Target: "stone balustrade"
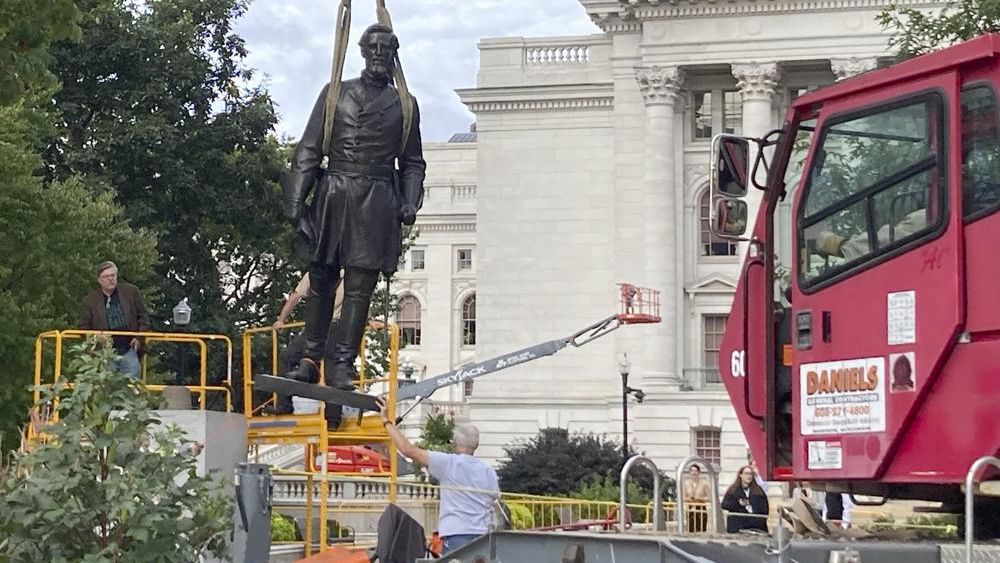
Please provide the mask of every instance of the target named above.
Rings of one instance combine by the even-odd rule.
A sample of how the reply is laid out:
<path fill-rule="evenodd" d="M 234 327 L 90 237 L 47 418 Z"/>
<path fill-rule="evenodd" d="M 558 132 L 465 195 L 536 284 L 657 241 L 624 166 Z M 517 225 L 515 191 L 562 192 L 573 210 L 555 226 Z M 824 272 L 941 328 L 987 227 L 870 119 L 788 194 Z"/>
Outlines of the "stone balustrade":
<path fill-rule="evenodd" d="M 473 184 L 467 184 L 463 185 L 455 185 L 451 186 L 451 198 L 453 201 L 460 200 L 475 200 L 477 193 L 477 186 Z"/>
<path fill-rule="evenodd" d="M 480 89 L 496 86 L 513 86 L 571 84 L 595 84 L 608 82 L 612 79 L 609 61 L 611 43 L 608 37 L 601 35 L 535 38 L 514 37 L 510 38 L 484 39 L 480 42 L 480 68 L 477 81 Z"/>
<path fill-rule="evenodd" d="M 524 47 L 525 61 L 528 66 L 547 65 L 570 64 L 579 64 L 589 62 L 590 45 L 586 44 L 576 44 L 547 46 L 536 46 L 528 44 Z"/>
<path fill-rule="evenodd" d="M 390 485 L 388 480 L 384 480 L 332 477 L 329 481 L 328 503 L 345 501 L 383 503 L 388 502 Z M 274 477 L 273 504 L 281 506 L 305 505 L 309 486 L 305 476 L 278 475 Z M 397 500 L 437 502 L 439 499 L 439 489 L 435 486 L 424 483 L 408 482 L 397 482 Z M 318 502 L 321 480 L 315 477 L 312 484 L 313 503 Z"/>
<path fill-rule="evenodd" d="M 468 414 L 468 406 L 465 402 L 449 401 L 429 401 L 425 406 L 425 412 L 429 415 L 436 415 L 443 414 L 452 418 L 464 416 Z"/>

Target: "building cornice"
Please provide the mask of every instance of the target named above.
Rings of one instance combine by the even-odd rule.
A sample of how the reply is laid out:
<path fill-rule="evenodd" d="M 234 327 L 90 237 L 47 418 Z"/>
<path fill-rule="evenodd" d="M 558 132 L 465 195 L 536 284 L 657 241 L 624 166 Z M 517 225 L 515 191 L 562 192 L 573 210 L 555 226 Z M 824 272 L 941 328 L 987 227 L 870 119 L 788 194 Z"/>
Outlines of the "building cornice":
<path fill-rule="evenodd" d="M 462 102 L 474 113 L 553 110 L 605 109 L 613 107 L 614 101 L 613 83 L 603 84 L 582 84 L 551 86 L 534 86 L 491 88 L 473 88 L 456 90 Z"/>
<path fill-rule="evenodd" d="M 866 9 L 882 9 L 892 5 L 910 7 L 939 7 L 943 3 L 926 0 L 645 0 L 580 0 L 592 21 L 606 33 L 630 33 L 642 31 L 642 20 L 678 18 L 825 11 L 850 11 Z"/>
<path fill-rule="evenodd" d="M 474 222 L 454 223 L 432 223 L 428 224 L 418 221 L 416 225 L 421 233 L 442 232 L 476 232 L 476 225 Z"/>
<path fill-rule="evenodd" d="M 868 9 L 882 9 L 893 5 L 905 7 L 938 6 L 942 3 L 925 0 L 725 0 L 620 0 L 621 5 L 632 9 L 631 16 L 638 21 L 671 18 L 784 13 L 796 12 L 835 11 L 852 11 Z"/>
<path fill-rule="evenodd" d="M 620 2 L 616 0 L 580 0 L 594 24 L 601 28 L 606 33 L 635 33 L 641 31 L 641 23 L 635 20 L 635 9 L 626 2 Z"/>
<path fill-rule="evenodd" d="M 548 110 L 575 109 L 610 108 L 613 104 L 613 97 L 580 98 L 555 100 L 520 100 L 504 101 L 500 100 L 476 102 L 466 102 L 467 106 L 471 112 L 476 113 Z"/>

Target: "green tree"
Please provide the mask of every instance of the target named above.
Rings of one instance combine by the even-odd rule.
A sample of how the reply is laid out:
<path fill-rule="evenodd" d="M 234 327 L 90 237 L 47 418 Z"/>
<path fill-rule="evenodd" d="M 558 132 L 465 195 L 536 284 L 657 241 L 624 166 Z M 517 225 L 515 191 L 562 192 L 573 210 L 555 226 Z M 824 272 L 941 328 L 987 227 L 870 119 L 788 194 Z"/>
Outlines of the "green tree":
<path fill-rule="evenodd" d="M 133 224 L 152 230 L 158 241 L 159 255 L 154 274 L 143 281 L 153 296 L 147 305 L 161 323 L 170 318 L 171 308 L 185 296 L 194 310 L 190 331 L 230 334 L 250 324 L 272 320 L 286 293 L 294 286 L 298 265 L 292 257 L 292 225 L 281 216 L 278 180 L 288 151 L 270 134 L 277 119 L 271 99 L 244 63 L 246 51 L 242 38 L 233 31 L 237 19 L 246 11 L 246 0 L 153 0 L 141 3 L 124 0 L 80 0 L 82 35 L 80 41 L 59 41 L 52 46 L 52 69 L 64 85 L 54 98 L 58 126 L 44 142 L 45 172 L 51 182 L 82 174 L 94 193 L 110 192 Z"/>
<path fill-rule="evenodd" d="M 291 542 L 296 540 L 297 536 L 295 522 L 292 517 L 274 512 L 271 513 L 271 542 Z"/>
<path fill-rule="evenodd" d="M 454 451 L 453 445 L 454 433 L 456 422 L 453 417 L 445 413 L 438 413 L 429 415 L 422 428 L 420 437 L 416 445 L 421 449 L 451 453 Z M 421 480 L 427 480 L 436 481 L 424 473 L 420 464 L 413 461 L 414 472 L 420 476 Z"/>
<path fill-rule="evenodd" d="M 417 446 L 423 449 L 445 452 L 449 453 L 453 452 L 453 447 L 454 431 L 456 423 L 454 418 L 445 413 L 430 414 L 424 424 Z"/>
<path fill-rule="evenodd" d="M 27 418 L 34 361 L 34 338 L 41 332 L 75 325 L 81 297 L 96 286 L 95 264 L 112 256 L 117 260 L 125 277 L 144 276 L 150 271 L 155 254 L 155 243 L 147 232 L 133 230 L 109 194 L 93 196 L 76 176 L 43 187 L 42 180 L 32 174 L 41 166 L 41 159 L 31 151 L 48 116 L 33 105 L 34 97 L 30 96 L 9 107 L 0 106 L 0 233 L 0 310 L 4 311 L 6 327 L 0 334 L 0 357 L 4 357 L 5 369 L 0 371 L 0 402 L 6 406 L 0 410 L 0 430 L 8 447 L 17 446 L 17 429 Z"/>
<path fill-rule="evenodd" d="M 613 441 L 595 434 L 570 434 L 565 428 L 547 428 L 526 442 L 515 442 L 504 447 L 506 459 L 497 470 L 503 491 L 543 495 L 569 496 L 580 491 L 582 484 L 596 481 L 600 483 L 606 478 L 617 479 L 622 464 L 621 447 Z M 635 478 L 648 498 L 652 490 L 652 478 L 644 471 L 635 471 Z M 674 498 L 674 481 L 661 474 L 661 495 L 666 501 Z"/>
<path fill-rule="evenodd" d="M 608 502 L 620 502 L 620 484 L 618 479 L 609 475 L 607 476 L 590 478 L 581 485 L 578 490 L 570 494 L 571 498 L 586 500 Z M 627 486 L 628 503 L 644 504 L 650 501 L 650 495 L 641 488 L 634 480 L 630 480 Z"/>
<path fill-rule="evenodd" d="M 50 43 L 54 40 L 77 37 L 80 31 L 76 24 L 79 14 L 73 0 L 34 0 L 30 2 L 19 0 L 0 0 L 0 106 L 13 104 L 29 91 L 42 90 L 54 84 L 54 78 L 48 69 Z"/>
<path fill-rule="evenodd" d="M 907 59 L 985 34 L 1000 31 L 1000 0 L 960 0 L 956 2 L 949 2 L 946 6 L 935 13 L 892 4 L 877 16 L 877 21 L 887 30 L 893 34 L 889 41 L 889 45 L 898 49 L 899 58 Z"/>
<path fill-rule="evenodd" d="M 13 563 L 45 561 L 103 563 L 196 561 L 201 554 L 223 554 L 231 522 L 231 496 L 223 482 L 197 474 L 195 458 L 180 452 L 184 437 L 178 429 L 162 427 L 152 413 L 158 399 L 143 389 L 131 386 L 128 378 L 109 368 L 114 355 L 109 349 L 89 354 L 79 345 L 81 356 L 70 365 L 68 380 L 44 389 L 42 404 L 51 405 L 58 401 L 59 421 L 43 429 L 49 440 L 37 443 L 15 458 L 0 487 L 0 559 Z"/>

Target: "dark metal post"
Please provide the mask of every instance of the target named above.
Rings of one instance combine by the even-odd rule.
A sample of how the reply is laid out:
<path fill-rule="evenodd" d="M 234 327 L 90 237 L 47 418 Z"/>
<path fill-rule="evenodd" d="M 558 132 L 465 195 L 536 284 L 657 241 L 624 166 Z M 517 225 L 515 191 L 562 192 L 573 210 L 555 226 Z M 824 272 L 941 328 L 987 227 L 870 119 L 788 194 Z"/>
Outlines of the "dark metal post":
<path fill-rule="evenodd" d="M 235 497 L 236 502 L 235 513 L 235 527 L 232 548 L 233 563 L 266 563 L 269 559 L 271 540 L 271 518 L 272 483 L 270 467 L 265 464 L 240 463 L 236 470 Z"/>
<path fill-rule="evenodd" d="M 623 435 L 622 456 L 623 466 L 628 460 L 629 456 L 628 451 L 628 424 L 627 420 L 628 416 L 628 409 L 627 405 L 628 393 L 628 384 L 627 386 L 628 372 L 621 374 L 622 380 L 622 398 L 623 420 Z"/>
<path fill-rule="evenodd" d="M 183 364 L 183 356 L 182 343 L 178 342 L 175 342 L 175 374 L 176 372 L 174 384 L 179 386 L 185 384 Z"/>
<path fill-rule="evenodd" d="M 622 398 L 623 420 L 623 435 L 622 456 L 623 466 L 627 462 L 629 457 L 628 440 L 628 426 L 627 422 L 628 414 L 628 394 L 633 391 L 628 385 L 628 378 L 631 368 L 631 364 L 628 359 L 627 354 L 623 353 L 618 361 L 618 369 L 622 379 Z"/>
<path fill-rule="evenodd" d="M 182 333 L 186 331 L 186 326 L 190 323 L 192 310 L 189 305 L 185 296 L 173 309 L 173 321 L 177 330 Z M 186 378 L 184 360 L 184 353 L 181 342 L 176 342 L 175 347 L 176 374 L 175 385 L 186 385 Z"/>

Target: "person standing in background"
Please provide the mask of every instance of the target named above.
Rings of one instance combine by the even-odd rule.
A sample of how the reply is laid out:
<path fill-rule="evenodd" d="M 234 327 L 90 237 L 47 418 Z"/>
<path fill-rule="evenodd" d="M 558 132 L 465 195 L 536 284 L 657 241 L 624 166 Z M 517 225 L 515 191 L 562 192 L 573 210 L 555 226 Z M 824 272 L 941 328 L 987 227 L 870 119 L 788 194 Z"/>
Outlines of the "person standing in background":
<path fill-rule="evenodd" d="M 96 271 L 99 288 L 86 295 L 82 300 L 78 327 L 83 330 L 134 332 L 149 332 L 150 326 L 147 311 L 140 291 L 136 286 L 123 282 L 119 282 L 117 265 L 111 261 L 105 261 L 98 265 Z M 141 366 L 139 360 L 139 354 L 142 348 L 142 339 L 137 336 L 127 335 L 113 335 L 111 339 L 113 348 L 118 356 L 113 365 L 115 370 L 135 380 L 141 377 Z"/>

